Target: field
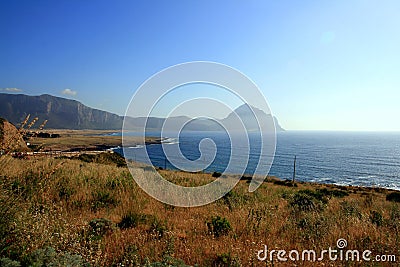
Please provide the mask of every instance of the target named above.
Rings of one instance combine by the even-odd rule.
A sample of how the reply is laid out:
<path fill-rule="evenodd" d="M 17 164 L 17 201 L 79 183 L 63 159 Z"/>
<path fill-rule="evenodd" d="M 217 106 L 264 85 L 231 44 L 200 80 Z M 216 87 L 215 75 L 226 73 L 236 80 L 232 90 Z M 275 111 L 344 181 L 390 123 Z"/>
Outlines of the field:
<path fill-rule="evenodd" d="M 42 138 L 34 137 L 30 139 L 30 143 L 34 146 L 39 148 L 43 151 L 56 150 L 60 150 L 64 151 L 69 150 L 102 150 L 113 147 L 122 146 L 122 140 L 121 136 L 106 135 L 116 132 L 111 130 L 106 131 L 104 130 L 53 130 L 42 131 L 48 133 L 61 135 L 57 138 Z M 127 146 L 132 146 L 141 143 L 141 137 L 126 137 L 125 140 Z M 158 138 L 149 137 L 145 139 L 147 143 L 154 142 L 159 142 Z"/>
<path fill-rule="evenodd" d="M 248 193 L 248 179 L 242 179 L 232 192 L 214 203 L 196 208 L 178 208 L 158 202 L 142 191 L 135 183 L 123 161 L 114 154 L 103 154 L 74 158 L 49 158 L 17 159 L 7 156 L 0 157 L 1 182 L 0 193 L 0 266 L 75 266 L 276 266 L 376 266 L 395 266 L 395 263 L 329 261 L 327 255 L 322 262 L 298 261 L 279 262 L 261 261 L 257 260 L 257 252 L 267 245 L 269 250 L 322 250 L 336 247 L 337 239 L 344 238 L 348 243 L 346 249 L 371 250 L 372 255 L 397 255 L 397 263 L 400 263 L 400 193 L 388 190 L 303 183 L 294 184 L 271 177 L 254 193 Z M 214 180 L 213 174 L 199 173 L 195 174 L 180 172 L 160 170 L 161 174 L 171 181 L 188 186 L 194 186 Z"/>

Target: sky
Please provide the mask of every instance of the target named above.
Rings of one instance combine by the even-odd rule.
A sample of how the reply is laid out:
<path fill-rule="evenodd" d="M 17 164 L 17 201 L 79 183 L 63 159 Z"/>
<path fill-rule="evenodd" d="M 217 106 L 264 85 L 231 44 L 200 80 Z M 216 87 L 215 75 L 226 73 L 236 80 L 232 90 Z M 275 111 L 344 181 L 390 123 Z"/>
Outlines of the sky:
<path fill-rule="evenodd" d="M 339 0 L 335 1 L 193 1 L 109 1 L 95 0 L 43 1 L 1 0 L 0 5 L 0 92 L 34 95 L 47 94 L 75 99 L 89 106 L 123 115 L 135 91 L 150 77 L 165 68 L 188 61 L 212 61 L 228 65 L 247 75 L 262 91 L 273 113 L 286 130 L 400 131 L 400 15 L 400 1 Z M 182 95 L 189 96 L 196 90 L 195 86 L 187 86 L 188 90 Z"/>

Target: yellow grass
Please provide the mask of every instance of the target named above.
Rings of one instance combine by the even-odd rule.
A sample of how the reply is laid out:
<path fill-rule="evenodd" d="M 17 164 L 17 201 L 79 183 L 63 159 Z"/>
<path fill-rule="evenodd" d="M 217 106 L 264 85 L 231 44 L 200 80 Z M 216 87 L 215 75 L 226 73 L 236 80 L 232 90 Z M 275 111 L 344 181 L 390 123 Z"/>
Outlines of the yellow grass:
<path fill-rule="evenodd" d="M 122 140 L 121 136 L 115 136 L 105 135 L 116 131 L 94 130 L 47 130 L 43 132 L 48 132 L 54 134 L 58 134 L 61 136 L 58 138 L 41 138 L 33 137 L 28 141 L 33 145 L 42 147 L 42 150 L 58 150 L 81 149 L 81 150 L 88 149 L 101 149 L 104 147 L 116 147 L 122 145 Z M 132 146 L 143 143 L 142 137 L 125 137 L 125 146 Z M 157 138 L 148 137 L 146 140 L 148 142 L 153 142 L 157 141 Z"/>
<path fill-rule="evenodd" d="M 83 162 L 75 159 L 59 159 L 49 158 L 22 160 L 2 156 L 0 162 L 2 216 L 11 220 L 2 219 L 1 256 L 19 260 L 29 257 L 37 249 L 51 247 L 58 253 L 78 254 L 87 262 L 94 266 L 142 266 L 146 263 L 165 262 L 181 259 L 186 265 L 213 266 L 266 266 L 266 262 L 257 261 L 256 252 L 266 244 L 271 249 L 311 249 L 320 250 L 335 247 L 337 239 L 344 238 L 348 241 L 348 248 L 361 250 L 370 249 L 374 254 L 396 254 L 400 261 L 400 203 L 386 201 L 387 190 L 362 189 L 354 187 L 340 188 L 333 186 L 303 183 L 293 187 L 276 184 L 273 178 L 266 182 L 254 193 L 249 193 L 247 181 L 240 181 L 230 195 L 211 204 L 196 208 L 184 208 L 172 207 L 159 202 L 148 196 L 137 186 L 126 167 Z M 302 212 L 301 206 L 292 206 L 295 193 L 308 188 L 312 192 L 323 188 L 348 193 L 345 197 L 327 197 L 322 205 Z M 189 186 L 207 183 L 213 179 L 210 174 L 194 174 L 171 171 L 160 171 L 170 181 Z M 215 236 L 207 225 L 216 216 L 228 219 L 232 229 L 225 235 Z M 109 219 L 113 225 L 109 230 L 95 236 L 89 223 L 98 218 Z M 119 224 L 124 216 L 130 214 L 143 218 L 135 225 L 124 228 Z M 302 266 L 319 266 L 321 263 L 297 262 Z M 339 266 L 345 264 L 325 261 L 325 266 Z M 372 219 L 375 213 L 382 215 L 382 220 Z M 294 266 L 291 262 L 277 266 Z M 347 266 L 358 266 L 350 262 Z M 226 265 L 221 258 L 227 259 Z"/>

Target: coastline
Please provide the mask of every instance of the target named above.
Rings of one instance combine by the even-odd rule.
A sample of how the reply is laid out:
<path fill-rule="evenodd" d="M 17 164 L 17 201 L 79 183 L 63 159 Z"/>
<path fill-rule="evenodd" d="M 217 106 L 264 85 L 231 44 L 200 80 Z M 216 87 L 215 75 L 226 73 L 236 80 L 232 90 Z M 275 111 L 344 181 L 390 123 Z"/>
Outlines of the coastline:
<path fill-rule="evenodd" d="M 75 130 L 53 129 L 48 129 L 47 132 L 60 134 L 60 138 L 33 138 L 30 143 L 35 146 L 40 147 L 44 154 L 53 153 L 57 153 L 61 155 L 71 156 L 67 153 L 73 152 L 79 154 L 90 153 L 99 153 L 107 151 L 112 151 L 122 147 L 122 138 L 120 130 Z M 165 140 L 165 138 L 155 137 L 146 137 L 144 144 L 143 139 L 137 136 L 128 136 L 124 138 L 128 147 L 137 147 L 145 145 L 162 144 Z M 355 188 L 383 188 L 383 189 L 399 191 L 397 188 L 393 188 L 381 186 L 355 185 L 336 183 L 325 183 L 321 181 L 312 181 L 318 184 L 331 184 L 337 186 L 347 186 Z M 311 182 L 302 180 L 301 182 Z M 213 171 L 209 171 L 211 174 Z M 278 177 L 285 178 L 280 176 Z"/>

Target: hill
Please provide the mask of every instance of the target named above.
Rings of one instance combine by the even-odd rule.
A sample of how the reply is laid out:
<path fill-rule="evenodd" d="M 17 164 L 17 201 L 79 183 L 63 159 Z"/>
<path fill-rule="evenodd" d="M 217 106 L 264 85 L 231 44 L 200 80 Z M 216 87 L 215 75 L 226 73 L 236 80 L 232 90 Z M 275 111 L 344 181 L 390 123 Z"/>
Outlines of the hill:
<path fill-rule="evenodd" d="M 218 121 L 202 118 L 197 118 L 192 120 L 188 117 L 184 116 L 180 116 L 169 118 L 168 127 L 165 131 L 173 131 L 180 128 L 181 126 L 185 124 L 184 129 L 188 131 L 223 131 L 222 125 L 228 125 L 234 130 L 240 130 L 240 125 L 236 125 L 237 123 L 235 112 L 240 117 L 248 131 L 259 131 L 259 127 L 257 117 L 261 121 L 271 121 L 271 114 L 267 114 L 263 111 L 254 107 L 250 108 L 251 107 L 245 103 L 237 108 L 226 117 Z M 132 130 L 139 129 L 147 123 L 147 129 L 155 131 L 160 131 L 166 119 L 152 117 L 148 118 L 144 117 L 138 117 L 136 118 L 130 118 L 126 120 L 127 128 Z M 277 132 L 285 130 L 280 125 L 276 117 L 272 117 Z"/>
<path fill-rule="evenodd" d="M 263 121 L 271 122 L 271 114 L 266 114 L 264 111 L 254 107 L 250 108 L 251 107 L 247 104 L 243 104 L 237 108 L 224 119 L 223 120 L 224 123 L 228 124 L 235 121 L 235 117 L 234 113 L 236 113 L 241 119 L 244 123 L 244 125 L 248 131 L 258 131 L 260 122 Z M 284 130 L 280 125 L 276 117 L 272 117 L 272 121 L 273 120 L 275 125 L 276 131 L 284 131 Z M 257 119 L 260 120 L 258 123 Z"/>
<path fill-rule="evenodd" d="M 29 114 L 33 117 L 38 117 L 40 121 L 48 119 L 47 128 L 70 129 L 120 129 L 122 126 L 122 117 L 112 113 L 88 107 L 77 101 L 53 96 L 46 94 L 38 96 L 31 96 L 20 94 L 0 94 L 0 117 L 6 118 L 11 122 L 16 125 L 22 121 Z"/>
<path fill-rule="evenodd" d="M 0 93 L 0 117 L 5 118 L 16 126 L 29 114 L 31 114 L 31 118 L 38 117 L 40 121 L 33 128 L 43 121 L 48 120 L 46 128 L 55 129 L 70 129 L 79 130 L 83 129 L 100 130 L 119 130 L 122 128 L 123 116 L 89 107 L 78 101 L 44 94 L 39 96 L 30 96 L 22 94 L 10 94 Z M 222 129 L 217 123 L 210 120 L 200 119 L 196 119 L 187 125 L 187 130 L 196 131 L 218 131 Z M 258 129 L 254 116 L 247 105 L 243 105 L 235 110 L 241 118 L 246 120 L 246 128 L 251 131 Z M 157 131 L 161 129 L 165 120 L 164 118 L 149 117 L 147 120 L 148 129 Z M 134 130 L 145 124 L 146 118 L 141 117 L 139 118 L 129 118 L 126 122 L 130 129 Z M 188 117 L 178 116 L 169 119 L 173 122 L 171 125 L 181 125 L 183 121 L 187 121 Z M 258 109 L 254 108 L 257 116 L 272 116 Z M 274 118 L 277 131 L 283 131 L 275 117 Z M 230 114 L 222 122 L 228 124 L 233 116 Z"/>

